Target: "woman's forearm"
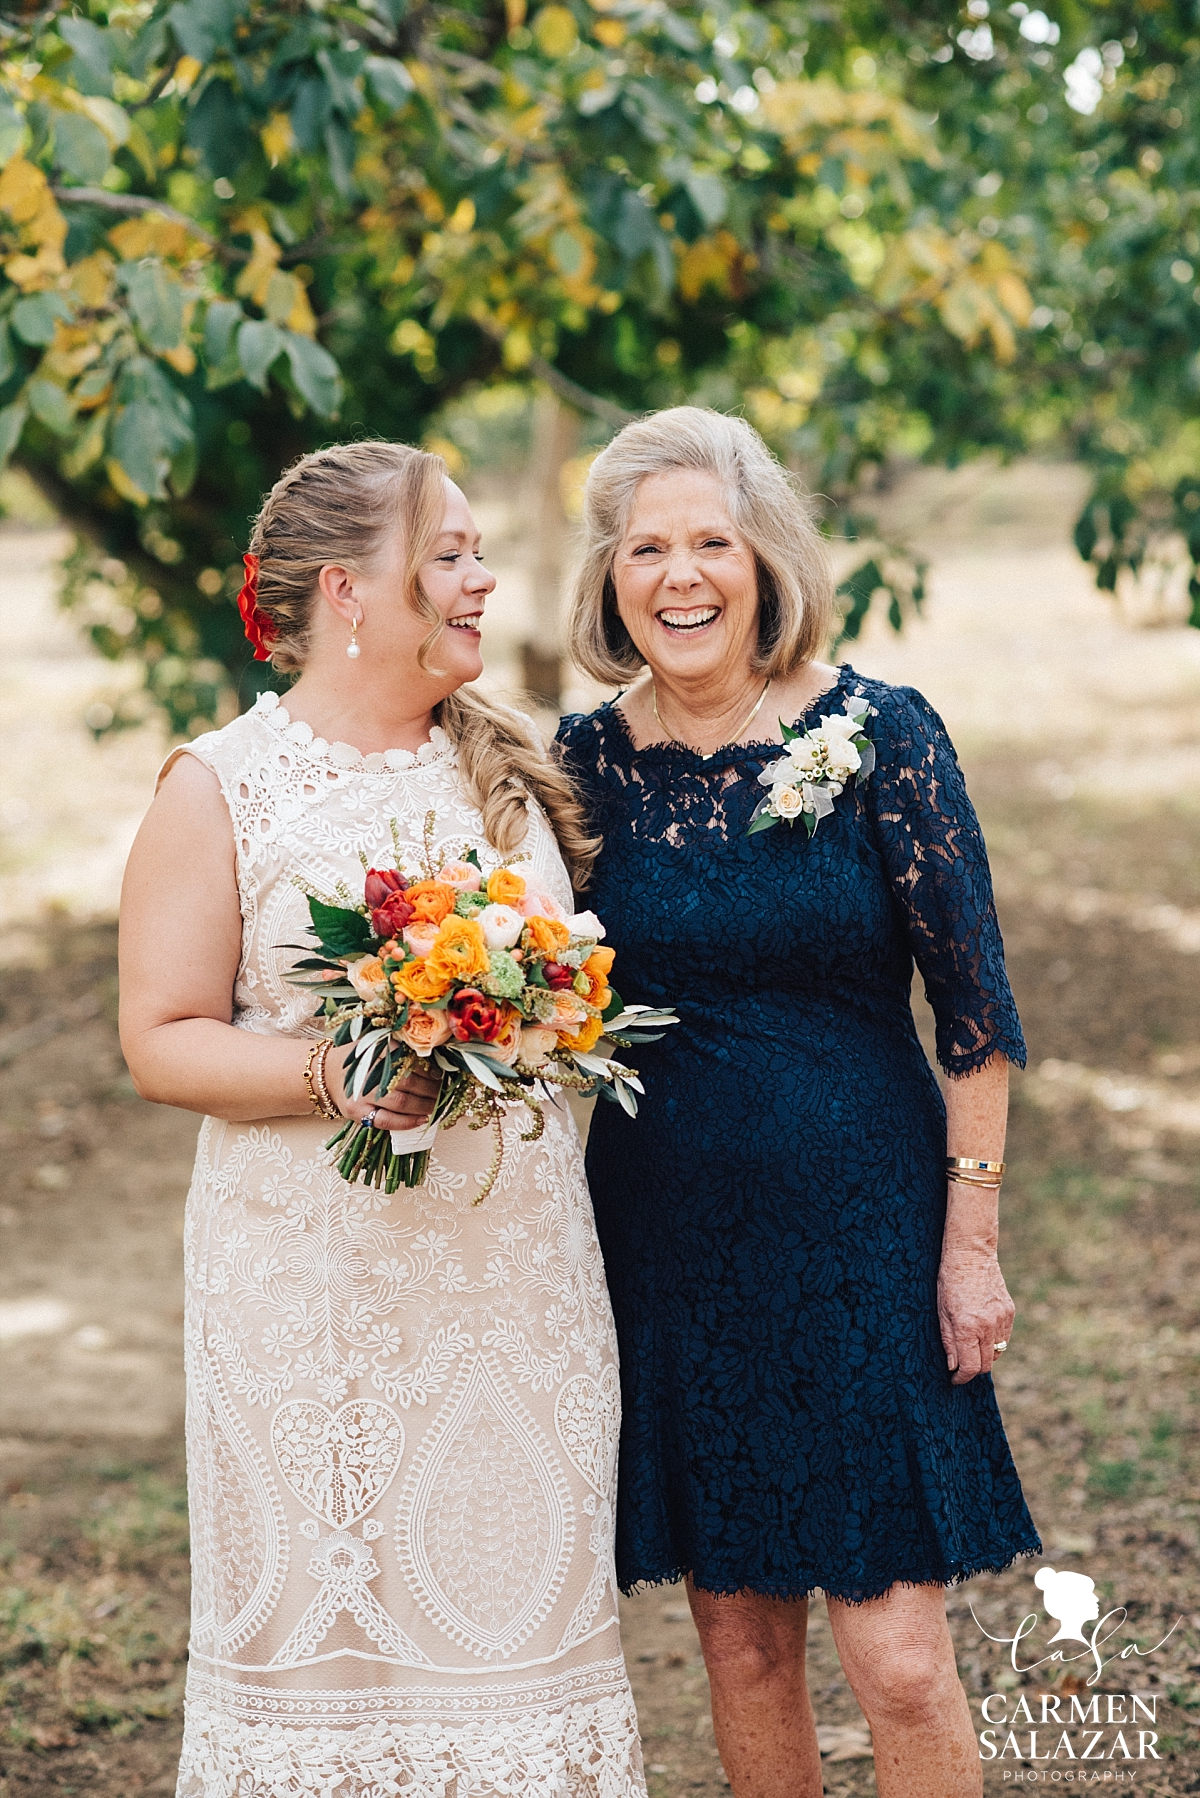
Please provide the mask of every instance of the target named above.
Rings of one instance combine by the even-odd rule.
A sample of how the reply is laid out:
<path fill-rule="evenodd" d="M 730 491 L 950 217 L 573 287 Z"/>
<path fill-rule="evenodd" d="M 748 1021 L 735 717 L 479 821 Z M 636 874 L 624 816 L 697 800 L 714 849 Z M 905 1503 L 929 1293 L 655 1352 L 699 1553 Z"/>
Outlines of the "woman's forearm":
<path fill-rule="evenodd" d="M 946 1082 L 947 1156 L 1003 1161 L 1008 1105 L 1008 1061 L 997 1055 L 973 1074 Z M 994 1255 L 998 1245 L 998 1191 L 951 1182 L 947 1187 L 946 1247 L 974 1248 Z"/>
<path fill-rule="evenodd" d="M 308 1114 L 311 1107 L 303 1076 L 311 1041 L 255 1034 L 211 1018 L 191 1018 L 167 1022 L 126 1037 L 122 1045 L 136 1090 L 145 1099 L 238 1122 Z"/>

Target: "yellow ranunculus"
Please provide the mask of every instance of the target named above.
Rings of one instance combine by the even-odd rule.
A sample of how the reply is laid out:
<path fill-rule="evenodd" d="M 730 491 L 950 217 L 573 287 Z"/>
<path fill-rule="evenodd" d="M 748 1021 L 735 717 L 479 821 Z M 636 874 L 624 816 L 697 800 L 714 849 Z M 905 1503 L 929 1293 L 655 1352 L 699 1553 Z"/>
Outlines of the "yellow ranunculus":
<path fill-rule="evenodd" d="M 433 946 L 426 958 L 426 966 L 448 985 L 452 980 L 471 982 L 488 973 L 490 964 L 488 951 L 481 926 L 476 920 L 450 915 L 441 925 Z"/>
<path fill-rule="evenodd" d="M 535 916 L 527 920 L 524 936 L 528 948 L 537 953 L 552 957 L 560 950 L 566 948 L 570 940 L 570 933 L 566 924 L 539 916 Z"/>
<path fill-rule="evenodd" d="M 502 867 L 496 870 L 489 876 L 486 889 L 489 900 L 494 904 L 513 905 L 526 893 L 526 881 L 510 869 Z"/>
<path fill-rule="evenodd" d="M 449 989 L 451 979 L 430 966 L 430 958 L 408 962 L 405 967 L 391 975 L 393 985 L 399 993 L 412 1000 L 423 1003 L 439 998 Z"/>

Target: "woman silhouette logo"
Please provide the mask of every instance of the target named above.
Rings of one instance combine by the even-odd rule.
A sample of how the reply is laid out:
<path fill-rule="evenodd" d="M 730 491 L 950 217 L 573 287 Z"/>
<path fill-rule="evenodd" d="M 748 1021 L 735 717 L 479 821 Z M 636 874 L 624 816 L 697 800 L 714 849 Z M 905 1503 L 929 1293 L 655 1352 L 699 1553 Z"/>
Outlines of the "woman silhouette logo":
<path fill-rule="evenodd" d="M 1051 1638 L 1051 1643 L 1066 1639 L 1087 1643 L 1088 1639 L 1083 1632 L 1083 1623 L 1096 1621 L 1100 1615 L 1094 1580 L 1088 1576 L 1070 1571 L 1057 1571 L 1051 1567 L 1043 1567 L 1034 1575 L 1034 1584 L 1045 1593 L 1044 1607 L 1048 1615 L 1060 1624 L 1056 1635 Z"/>

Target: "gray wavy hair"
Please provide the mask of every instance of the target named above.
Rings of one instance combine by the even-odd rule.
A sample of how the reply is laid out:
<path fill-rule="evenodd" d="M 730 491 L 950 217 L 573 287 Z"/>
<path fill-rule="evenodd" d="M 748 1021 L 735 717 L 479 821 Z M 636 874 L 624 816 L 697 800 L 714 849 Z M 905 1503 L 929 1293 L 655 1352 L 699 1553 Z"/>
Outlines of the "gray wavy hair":
<path fill-rule="evenodd" d="M 585 487 L 582 549 L 572 580 L 568 642 L 574 661 L 586 673 L 607 684 L 624 685 L 645 664 L 619 616 L 612 566 L 641 482 L 648 476 L 686 470 L 713 474 L 722 484 L 731 516 L 755 556 L 760 607 L 755 671 L 773 678 L 786 676 L 821 652 L 828 636 L 833 602 L 833 582 L 826 545 L 813 521 L 809 500 L 748 422 L 707 409 L 687 406 L 663 410 L 627 425 L 593 461 Z"/>

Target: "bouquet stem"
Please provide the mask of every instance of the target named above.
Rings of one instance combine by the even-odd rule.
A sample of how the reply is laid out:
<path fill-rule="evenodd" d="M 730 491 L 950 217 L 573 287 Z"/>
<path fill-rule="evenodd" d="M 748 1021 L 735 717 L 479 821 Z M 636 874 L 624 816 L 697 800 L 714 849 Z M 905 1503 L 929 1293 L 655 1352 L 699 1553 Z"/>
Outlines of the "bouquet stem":
<path fill-rule="evenodd" d="M 430 1150 L 398 1155 L 393 1151 L 390 1131 L 351 1119 L 325 1144 L 328 1150 L 340 1149 L 337 1159 L 338 1173 L 349 1183 L 360 1182 L 392 1196 L 402 1184 L 408 1189 L 419 1187 L 427 1177 Z M 459 1114 L 464 1093 L 469 1083 L 465 1075 L 444 1073 L 430 1121 L 447 1128 Z M 390 1082 L 389 1091 L 395 1089 L 409 1069 L 404 1065 Z"/>

